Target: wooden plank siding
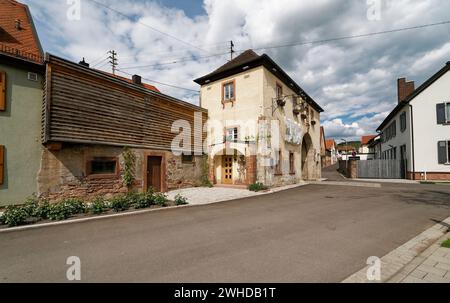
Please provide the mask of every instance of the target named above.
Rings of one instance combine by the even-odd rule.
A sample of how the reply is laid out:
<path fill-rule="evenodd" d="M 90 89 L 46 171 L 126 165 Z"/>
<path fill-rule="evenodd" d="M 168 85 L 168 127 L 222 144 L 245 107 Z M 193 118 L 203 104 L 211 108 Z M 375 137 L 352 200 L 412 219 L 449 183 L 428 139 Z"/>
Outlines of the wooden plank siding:
<path fill-rule="evenodd" d="M 171 133 L 172 124 L 178 120 L 184 120 L 190 123 L 192 130 L 191 136 L 193 148 L 197 151 L 202 151 L 202 146 L 195 146 L 194 133 L 194 113 L 201 112 L 203 125 L 207 120 L 207 110 L 191 104 L 147 89 L 135 84 L 131 84 L 107 74 L 52 56 L 48 54 L 43 113 L 43 142 L 62 142 L 85 143 L 125 146 L 163 150 L 170 150 L 172 141 L 177 134 Z M 202 132 L 202 139 L 206 139 L 206 133 Z"/>

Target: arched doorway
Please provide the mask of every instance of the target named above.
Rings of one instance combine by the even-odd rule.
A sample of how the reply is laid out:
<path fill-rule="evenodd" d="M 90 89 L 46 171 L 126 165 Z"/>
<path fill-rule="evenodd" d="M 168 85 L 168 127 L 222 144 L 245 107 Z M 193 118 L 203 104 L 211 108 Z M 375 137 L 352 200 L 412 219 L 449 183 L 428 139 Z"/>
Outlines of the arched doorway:
<path fill-rule="evenodd" d="M 312 140 L 309 134 L 307 134 L 303 137 L 302 146 L 302 151 L 301 155 L 302 161 L 302 179 L 305 180 L 310 180 L 313 168 L 314 160 L 314 152 L 312 146 Z"/>
<path fill-rule="evenodd" d="M 234 148 L 216 148 L 211 155 L 211 166 L 210 174 L 213 180 L 211 180 L 214 184 L 233 185 L 242 185 L 247 184 L 247 180 L 248 176 L 246 159 L 245 154 L 245 148 L 236 147 Z"/>

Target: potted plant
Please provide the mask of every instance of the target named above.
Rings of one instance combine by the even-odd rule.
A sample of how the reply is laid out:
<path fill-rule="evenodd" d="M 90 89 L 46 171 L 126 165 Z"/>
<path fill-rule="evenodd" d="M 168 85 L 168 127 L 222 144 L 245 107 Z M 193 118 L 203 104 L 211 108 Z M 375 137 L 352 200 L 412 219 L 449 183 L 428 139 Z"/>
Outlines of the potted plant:
<path fill-rule="evenodd" d="M 280 107 L 284 107 L 286 105 L 286 101 L 285 100 L 281 98 L 277 98 L 277 105 Z"/>

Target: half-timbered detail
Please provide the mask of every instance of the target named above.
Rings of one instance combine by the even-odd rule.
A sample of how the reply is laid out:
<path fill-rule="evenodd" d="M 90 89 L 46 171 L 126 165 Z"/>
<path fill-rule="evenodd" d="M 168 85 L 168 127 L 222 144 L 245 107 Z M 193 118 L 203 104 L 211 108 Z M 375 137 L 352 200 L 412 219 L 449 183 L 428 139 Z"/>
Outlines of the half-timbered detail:
<path fill-rule="evenodd" d="M 156 88 L 142 84 L 138 76 L 130 80 L 89 68 L 86 64 L 77 64 L 48 54 L 43 113 L 42 141 L 47 148 L 43 153 L 41 168 L 38 179 L 39 191 L 42 195 L 55 199 L 78 196 L 112 195 L 133 190 L 145 191 L 151 188 L 162 191 L 183 187 L 198 185 L 202 179 L 204 158 L 202 152 L 202 144 L 207 135 L 201 131 L 207 119 L 207 111 L 189 103 L 162 94 Z M 135 157 L 133 172 L 135 179 L 131 188 L 124 185 L 122 180 L 125 164 L 123 155 L 124 147 L 130 148 Z M 187 148 L 188 144 L 172 147 L 172 143 L 179 134 L 180 129 L 172 126 L 178 121 L 184 121 L 182 127 L 189 125 L 190 129 L 182 129 L 190 133 L 191 147 Z M 182 160 L 187 156 L 192 157 L 190 163 Z"/>

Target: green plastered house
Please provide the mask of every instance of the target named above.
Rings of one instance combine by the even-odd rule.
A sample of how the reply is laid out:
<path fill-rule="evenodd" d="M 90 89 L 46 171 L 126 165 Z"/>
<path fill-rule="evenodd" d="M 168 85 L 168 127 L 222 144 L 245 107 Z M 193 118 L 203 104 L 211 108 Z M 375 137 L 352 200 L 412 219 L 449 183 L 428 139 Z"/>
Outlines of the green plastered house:
<path fill-rule="evenodd" d="M 41 120 L 43 89 L 43 82 L 45 71 L 45 67 L 43 63 L 43 52 L 29 10 L 27 6 L 12 0 L 0 0 L 0 207 L 11 204 L 21 204 L 28 197 L 37 192 L 37 174 L 39 169 L 42 150 L 41 137 Z"/>

